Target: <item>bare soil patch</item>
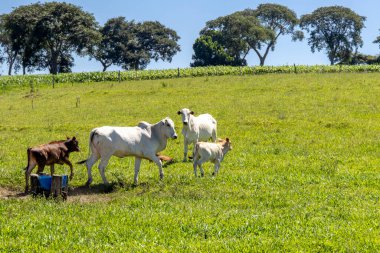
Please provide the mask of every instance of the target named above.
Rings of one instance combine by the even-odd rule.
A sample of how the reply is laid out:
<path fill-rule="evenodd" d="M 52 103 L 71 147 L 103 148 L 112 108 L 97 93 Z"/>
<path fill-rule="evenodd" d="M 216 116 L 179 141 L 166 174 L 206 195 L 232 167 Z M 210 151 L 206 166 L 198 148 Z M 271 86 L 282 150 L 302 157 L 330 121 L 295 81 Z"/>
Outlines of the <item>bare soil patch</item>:
<path fill-rule="evenodd" d="M 113 192 L 113 188 L 106 187 L 103 185 L 93 185 L 95 186 L 87 187 L 83 186 L 77 187 L 70 187 L 68 194 L 67 202 L 72 203 L 72 202 L 77 203 L 87 203 L 106 202 L 110 202 L 114 197 L 109 194 Z M 23 199 L 23 200 L 32 198 L 32 194 L 26 194 L 22 191 L 15 189 L 0 187 L 0 200 L 15 199 Z"/>

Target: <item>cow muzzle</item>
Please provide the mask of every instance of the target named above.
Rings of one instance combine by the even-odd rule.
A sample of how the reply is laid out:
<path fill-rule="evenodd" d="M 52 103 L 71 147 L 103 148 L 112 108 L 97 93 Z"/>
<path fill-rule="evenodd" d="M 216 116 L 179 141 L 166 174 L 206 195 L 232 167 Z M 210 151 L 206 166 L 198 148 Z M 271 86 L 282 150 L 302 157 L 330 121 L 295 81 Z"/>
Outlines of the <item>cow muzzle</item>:
<path fill-rule="evenodd" d="M 188 122 L 183 122 L 183 125 L 188 125 Z"/>
<path fill-rule="evenodd" d="M 173 139 L 177 139 L 177 135 L 175 133 L 172 137 Z"/>

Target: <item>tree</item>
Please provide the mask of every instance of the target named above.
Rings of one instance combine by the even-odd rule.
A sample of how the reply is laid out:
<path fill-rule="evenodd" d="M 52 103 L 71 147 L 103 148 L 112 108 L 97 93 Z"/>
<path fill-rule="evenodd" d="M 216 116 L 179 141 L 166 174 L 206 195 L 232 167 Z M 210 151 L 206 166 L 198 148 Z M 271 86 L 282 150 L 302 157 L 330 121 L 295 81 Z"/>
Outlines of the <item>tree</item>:
<path fill-rule="evenodd" d="M 239 66 L 246 65 L 246 61 L 245 59 L 248 54 L 250 49 L 249 42 L 256 41 L 260 38 L 270 36 L 264 28 L 260 26 L 256 17 L 252 16 L 248 17 L 241 14 L 241 12 L 237 12 L 230 15 L 220 17 L 214 20 L 208 21 L 205 28 L 201 30 L 199 39 L 193 46 L 194 49 L 199 49 L 193 56 L 194 62 L 190 65 L 202 64 L 223 65 L 225 64 Z M 218 52 L 211 52 L 211 50 L 218 50 Z M 199 50 L 203 48 L 203 52 Z M 204 53 L 208 51 L 207 55 Z"/>
<path fill-rule="evenodd" d="M 1 17 L 0 15 L 0 45 L 3 49 L 5 57 L 4 55 L 3 60 L 4 58 L 8 65 L 8 75 L 11 75 L 12 73 L 13 66 L 16 60 L 18 53 L 18 51 L 13 50 L 13 42 L 11 38 L 10 34 L 5 28 L 5 19 L 6 15 L 2 15 Z"/>
<path fill-rule="evenodd" d="M 126 21 L 124 17 L 116 17 L 107 21 L 103 27 L 99 30 L 102 37 L 100 43 L 96 45 L 90 56 L 101 62 L 104 71 L 113 64 L 120 66 L 125 69 L 144 69 L 150 63 L 151 59 L 156 60 L 171 61 L 173 56 L 181 49 L 177 43 L 179 37 L 175 31 L 164 26 L 158 22 L 149 21 L 141 23 L 137 23 L 133 21 Z"/>
<path fill-rule="evenodd" d="M 32 33 L 36 23 L 39 20 L 41 13 L 40 11 L 42 7 L 40 4 L 32 4 L 19 7 L 15 9 L 10 13 L 3 16 L 3 25 L 4 31 L 7 35 L 10 43 L 9 46 L 9 50 L 12 51 L 12 55 L 13 59 L 9 59 L 8 63 L 9 65 L 9 76 L 11 73 L 12 67 L 15 67 L 15 69 L 22 68 L 23 75 L 24 73 L 25 75 L 27 67 L 30 71 L 34 67 L 34 63 L 36 51 L 33 50 L 34 46 L 34 41 Z"/>
<path fill-rule="evenodd" d="M 301 18 L 300 26 L 308 32 L 311 33 L 307 43 L 311 46 L 311 52 L 320 51 L 325 48 L 331 65 L 347 60 L 351 55 L 356 53 L 359 47 L 362 47 L 363 43 L 361 36 L 361 31 L 364 27 L 364 22 L 366 18 L 355 13 L 355 12 L 348 8 L 340 6 L 333 6 L 329 7 L 321 7 L 314 11 L 310 14 L 304 15 Z"/>
<path fill-rule="evenodd" d="M 249 41 L 250 46 L 256 53 L 260 60 L 260 66 L 264 65 L 266 58 L 270 50 L 274 51 L 278 38 L 283 35 L 292 35 L 292 40 L 294 41 L 303 39 L 303 33 L 300 31 L 294 29 L 298 25 L 299 21 L 295 12 L 284 6 L 277 4 L 260 4 L 256 10 L 247 9 L 242 12 L 242 15 L 247 17 L 254 16 L 259 20 L 261 26 L 264 27 L 271 36 L 263 37 L 259 38 L 256 42 L 255 40 Z M 263 52 L 260 52 L 260 49 L 263 49 Z"/>
<path fill-rule="evenodd" d="M 103 27 L 100 28 L 99 31 L 101 35 L 101 39 L 99 43 L 95 45 L 93 49 L 90 54 L 91 57 L 96 59 L 102 64 L 103 68 L 103 73 L 109 67 L 113 64 L 118 65 L 121 60 L 121 56 L 125 50 L 125 43 L 131 39 L 130 28 L 132 24 L 127 22 L 124 17 L 116 17 L 108 20 Z"/>
<path fill-rule="evenodd" d="M 49 2 L 42 5 L 41 12 L 42 18 L 39 19 L 34 28 L 33 35 L 37 49 L 41 51 L 40 54 L 42 62 L 40 66 L 45 66 L 49 68 L 50 73 L 57 74 L 60 62 L 64 62 L 68 60 L 73 61 L 71 57 L 66 57 L 75 52 L 79 54 L 85 54 L 99 39 L 99 35 L 97 31 L 97 24 L 93 15 L 82 10 L 81 8 L 71 4 L 55 2 Z M 73 63 L 68 64 L 63 64 L 66 66 L 71 65 Z"/>
<path fill-rule="evenodd" d="M 256 10 L 248 9 L 215 19 L 206 23 L 206 27 L 201 31 L 200 35 L 206 35 L 210 31 L 218 31 L 221 35 L 221 39 L 217 40 L 224 48 L 229 55 L 236 59 L 244 60 L 251 49 L 256 53 L 259 58 L 261 67 L 263 66 L 270 50 L 274 51 L 278 38 L 282 35 L 291 34 L 294 40 L 303 38 L 303 32 L 294 30 L 299 21 L 294 11 L 291 10 L 284 6 L 276 4 L 260 4 Z"/>
<path fill-rule="evenodd" d="M 152 59 L 157 62 L 159 60 L 171 62 L 174 55 L 180 51 L 180 47 L 177 42 L 180 38 L 175 31 L 171 29 L 166 27 L 157 21 L 146 21 L 137 25 L 137 38 L 143 50 L 148 56 L 149 62 L 151 58 Z M 133 67 L 137 69 L 139 68 L 138 61 Z"/>
<path fill-rule="evenodd" d="M 380 36 L 378 36 L 375 41 L 372 42 L 375 43 L 379 44 L 379 48 L 380 46 Z"/>
<path fill-rule="evenodd" d="M 237 59 L 233 57 L 228 54 L 223 46 L 217 39 L 219 36 L 202 35 L 197 39 L 193 45 L 194 54 L 191 58 L 195 61 L 189 65 L 192 67 L 207 66 L 227 65 L 236 66 L 246 66 L 246 59 Z"/>

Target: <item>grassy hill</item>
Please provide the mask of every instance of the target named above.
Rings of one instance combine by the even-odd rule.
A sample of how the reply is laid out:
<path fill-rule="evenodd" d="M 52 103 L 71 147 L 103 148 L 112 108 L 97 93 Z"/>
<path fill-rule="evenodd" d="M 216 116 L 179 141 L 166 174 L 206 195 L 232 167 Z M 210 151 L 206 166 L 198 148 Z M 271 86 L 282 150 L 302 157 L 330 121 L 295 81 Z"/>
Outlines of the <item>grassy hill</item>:
<path fill-rule="evenodd" d="M 0 201 L 0 251 L 96 251 L 135 252 L 170 251 L 174 252 L 269 251 L 380 251 L 380 73 L 337 73 L 333 74 L 271 74 L 259 76 L 224 76 L 138 81 L 71 84 L 57 84 L 54 89 L 46 86 L 37 87 L 33 93 L 28 87 L 16 87 L 3 90 L 0 94 L 0 192 L 2 197 Z M 142 120 L 154 123 L 167 116 L 174 120 L 179 138 L 168 142 L 168 147 L 163 153 L 175 158 L 176 162 L 165 167 L 165 180 L 159 181 L 158 167 L 147 161 L 142 162 L 138 187 L 132 187 L 134 158 L 112 158 L 106 169 L 107 178 L 115 184 L 113 190 L 107 194 L 95 165 L 93 169 L 94 182 L 90 190 L 82 187 L 88 178 L 85 166 L 76 165 L 71 195 L 67 203 L 57 203 L 51 200 L 35 199 L 18 195 L 24 187 L 23 169 L 26 165 L 26 147 L 75 135 L 79 140 L 82 152 L 71 154 L 71 161 L 75 162 L 87 158 L 89 132 L 95 127 L 104 125 L 131 126 Z M 190 108 L 197 114 L 209 112 L 218 120 L 218 137 L 230 137 L 234 149 L 226 155 L 218 177 L 212 177 L 213 164 L 205 165 L 205 178 L 194 178 L 191 163 L 182 163 L 183 149 L 180 118 L 175 112 L 184 107 Z M 56 166 L 57 173 L 67 173 L 70 169 L 66 166 Z"/>

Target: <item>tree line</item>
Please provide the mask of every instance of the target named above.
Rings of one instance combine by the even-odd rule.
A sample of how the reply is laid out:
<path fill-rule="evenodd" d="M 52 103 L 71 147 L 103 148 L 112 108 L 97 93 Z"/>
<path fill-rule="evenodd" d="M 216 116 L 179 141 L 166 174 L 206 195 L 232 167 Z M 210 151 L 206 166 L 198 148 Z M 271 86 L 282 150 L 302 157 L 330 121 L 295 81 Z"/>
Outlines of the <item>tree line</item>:
<path fill-rule="evenodd" d="M 74 64 L 73 52 L 83 56 L 87 56 L 100 62 L 105 72 L 112 64 L 125 69 L 145 69 L 151 60 L 171 61 L 174 55 L 181 50 L 178 42 L 180 38 L 175 31 L 156 21 L 135 22 L 127 20 L 123 17 L 110 18 L 102 27 L 98 24 L 93 15 L 72 4 L 57 2 L 31 4 L 18 7 L 11 12 L 0 16 L 0 63 L 6 63 L 8 67 L 8 74 L 21 70 L 23 74 L 37 70 L 48 70 L 53 74 L 70 72 Z M 253 51 L 259 59 L 260 65 L 263 66 L 269 53 L 274 50 L 280 36 L 290 35 L 293 41 L 305 39 L 304 30 L 308 35 L 307 40 L 312 52 L 325 51 L 331 64 L 371 64 L 380 63 L 380 56 L 363 55 L 357 51 L 363 44 L 361 34 L 366 18 L 357 14 L 350 9 L 342 6 L 321 7 L 309 14 L 305 14 L 298 18 L 295 12 L 287 7 L 277 4 L 261 4 L 255 9 L 245 9 L 207 22 L 193 45 L 192 67 L 216 65 L 247 66 L 246 56 Z M 380 35 L 372 42 L 380 44 Z"/>
<path fill-rule="evenodd" d="M 362 54 L 357 51 L 363 45 L 361 34 L 366 18 L 357 14 L 349 8 L 338 6 L 322 7 L 317 9 L 310 14 L 302 15 L 299 19 L 293 10 L 278 4 L 261 4 L 255 9 L 248 9 L 230 14 L 207 22 L 205 28 L 201 30 L 200 35 L 196 40 L 193 46 L 194 52 L 192 66 L 224 65 L 243 66 L 247 64 L 246 57 L 252 49 L 258 57 L 262 67 L 270 51 L 274 51 L 279 36 L 290 35 L 293 41 L 305 39 L 303 30 L 309 34 L 307 40 L 312 52 L 319 51 L 325 51 L 331 64 L 371 64 L 380 63 L 380 57 Z M 380 44 L 380 36 L 373 41 Z"/>
<path fill-rule="evenodd" d="M 22 6 L 14 9 L 11 13 L 0 16 L 0 44 L 2 52 L 0 60 L 6 62 L 8 66 L 8 74 L 12 75 L 12 70 L 22 70 L 23 74 L 37 70 L 48 70 L 53 74 L 70 72 L 74 64 L 73 52 L 83 56 L 88 56 L 99 61 L 103 65 L 103 72 L 111 65 L 120 66 L 124 69 L 144 69 L 152 59 L 157 60 L 171 61 L 173 56 L 181 49 L 177 42 L 180 38 L 174 30 L 166 27 L 160 23 L 151 21 L 143 22 L 128 21 L 123 17 L 110 18 L 103 26 L 99 26 L 93 15 L 72 4 L 56 2 L 39 3 Z"/>

